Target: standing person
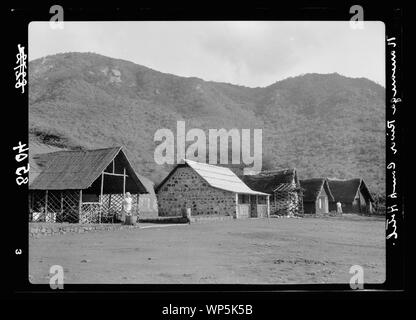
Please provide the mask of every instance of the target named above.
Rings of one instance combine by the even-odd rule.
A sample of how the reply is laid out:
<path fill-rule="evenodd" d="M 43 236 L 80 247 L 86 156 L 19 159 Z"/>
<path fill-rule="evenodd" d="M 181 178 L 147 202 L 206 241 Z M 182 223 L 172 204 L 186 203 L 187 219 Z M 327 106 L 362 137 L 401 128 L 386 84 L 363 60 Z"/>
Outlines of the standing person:
<path fill-rule="evenodd" d="M 342 214 L 342 204 L 338 201 L 336 204 L 337 208 L 337 212 L 338 214 Z"/>
<path fill-rule="evenodd" d="M 123 201 L 123 206 L 122 215 L 121 219 L 124 224 L 126 220 L 126 215 L 128 215 L 130 216 L 132 208 L 132 198 L 130 193 L 128 192 L 126 192 L 125 197 Z"/>

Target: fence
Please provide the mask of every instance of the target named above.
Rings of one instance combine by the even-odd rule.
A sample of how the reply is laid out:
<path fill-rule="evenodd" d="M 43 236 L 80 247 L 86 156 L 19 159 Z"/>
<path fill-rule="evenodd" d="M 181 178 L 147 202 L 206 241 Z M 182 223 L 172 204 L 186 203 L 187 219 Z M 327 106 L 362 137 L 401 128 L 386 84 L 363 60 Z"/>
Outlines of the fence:
<path fill-rule="evenodd" d="M 98 201 L 82 201 L 82 193 L 78 190 L 48 191 L 35 190 L 30 192 L 29 197 L 29 221 L 34 222 L 65 223 L 63 222 L 76 223 L 112 223 L 119 222 L 121 218 L 123 209 L 123 194 L 104 194 L 98 197 Z M 132 194 L 132 213 L 138 214 L 138 204 L 139 194 Z"/>

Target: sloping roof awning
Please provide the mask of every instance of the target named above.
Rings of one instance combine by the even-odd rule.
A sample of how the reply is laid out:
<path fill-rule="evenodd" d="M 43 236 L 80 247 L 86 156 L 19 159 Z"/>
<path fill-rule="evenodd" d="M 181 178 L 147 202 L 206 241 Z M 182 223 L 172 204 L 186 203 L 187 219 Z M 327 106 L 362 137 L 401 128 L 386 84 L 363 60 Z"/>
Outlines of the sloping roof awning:
<path fill-rule="evenodd" d="M 36 190 L 55 190 L 78 189 L 87 189 L 100 175 L 117 155 L 121 152 L 122 159 L 125 164 L 129 177 L 133 179 L 138 187 L 140 193 L 147 193 L 146 187 L 142 184 L 123 151 L 121 147 L 114 147 L 110 148 L 90 150 L 60 151 L 35 155 L 30 159 L 31 165 L 29 173 L 29 189 Z"/>
<path fill-rule="evenodd" d="M 212 187 L 236 193 L 248 194 L 257 195 L 269 195 L 266 193 L 255 191 L 251 189 L 232 171 L 229 168 L 206 164 L 189 160 L 185 160 L 185 163 L 189 166 L 208 183 Z"/>

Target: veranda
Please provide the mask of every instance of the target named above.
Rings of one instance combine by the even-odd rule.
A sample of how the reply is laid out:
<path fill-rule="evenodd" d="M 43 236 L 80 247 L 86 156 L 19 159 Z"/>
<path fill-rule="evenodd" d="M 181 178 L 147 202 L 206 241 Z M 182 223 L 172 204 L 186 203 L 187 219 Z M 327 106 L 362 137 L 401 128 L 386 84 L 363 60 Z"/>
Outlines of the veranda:
<path fill-rule="evenodd" d="M 139 196 L 140 193 L 146 193 L 146 190 L 133 170 L 123 152 L 120 149 L 119 152 L 115 153 L 110 162 L 92 183 L 83 185 L 89 185 L 85 188 L 74 189 L 65 188 L 65 184 L 61 183 L 54 188 L 54 183 L 47 183 L 48 185 L 41 189 L 36 182 L 41 185 L 43 173 L 43 179 L 51 180 L 51 173 L 53 169 L 48 173 L 48 168 L 52 168 L 57 165 L 60 166 L 63 164 L 49 163 L 46 167 L 34 181 L 29 191 L 29 221 L 36 222 L 55 222 L 84 223 L 112 223 L 119 222 L 123 208 L 123 200 L 128 191 L 133 199 L 132 213 L 139 214 L 138 210 Z M 75 159 L 81 158 L 78 164 L 72 163 L 64 169 L 71 172 L 75 169 L 70 167 L 76 166 L 79 172 L 85 170 L 85 164 L 91 161 L 83 161 L 83 154 Z M 55 162 L 56 157 L 51 157 L 46 160 Z M 68 186 L 72 187 L 75 184 L 68 181 Z M 84 178 L 88 180 L 88 173 Z M 82 173 L 79 178 L 83 180 Z M 74 158 L 73 153 L 70 158 Z M 57 187 L 61 187 L 58 191 Z"/>

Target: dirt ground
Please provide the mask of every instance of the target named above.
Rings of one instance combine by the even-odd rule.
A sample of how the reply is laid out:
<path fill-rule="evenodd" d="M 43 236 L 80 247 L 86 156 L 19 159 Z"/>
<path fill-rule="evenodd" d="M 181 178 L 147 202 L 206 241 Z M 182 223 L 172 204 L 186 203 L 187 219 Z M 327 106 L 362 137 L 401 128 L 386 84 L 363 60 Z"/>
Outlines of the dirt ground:
<path fill-rule="evenodd" d="M 382 283 L 385 279 L 385 226 L 384 219 L 346 215 L 342 217 L 314 218 L 249 219 L 245 220 L 219 221 L 187 225 L 145 225 L 140 229 L 125 230 L 79 234 L 66 234 L 58 236 L 31 239 L 29 245 L 29 278 L 32 283 L 49 283 L 49 270 L 52 265 L 62 265 L 65 283 L 195 283 L 287 284 L 332 283 L 348 283 L 351 276 L 348 271 L 353 264 L 363 266 L 365 283 Z"/>

